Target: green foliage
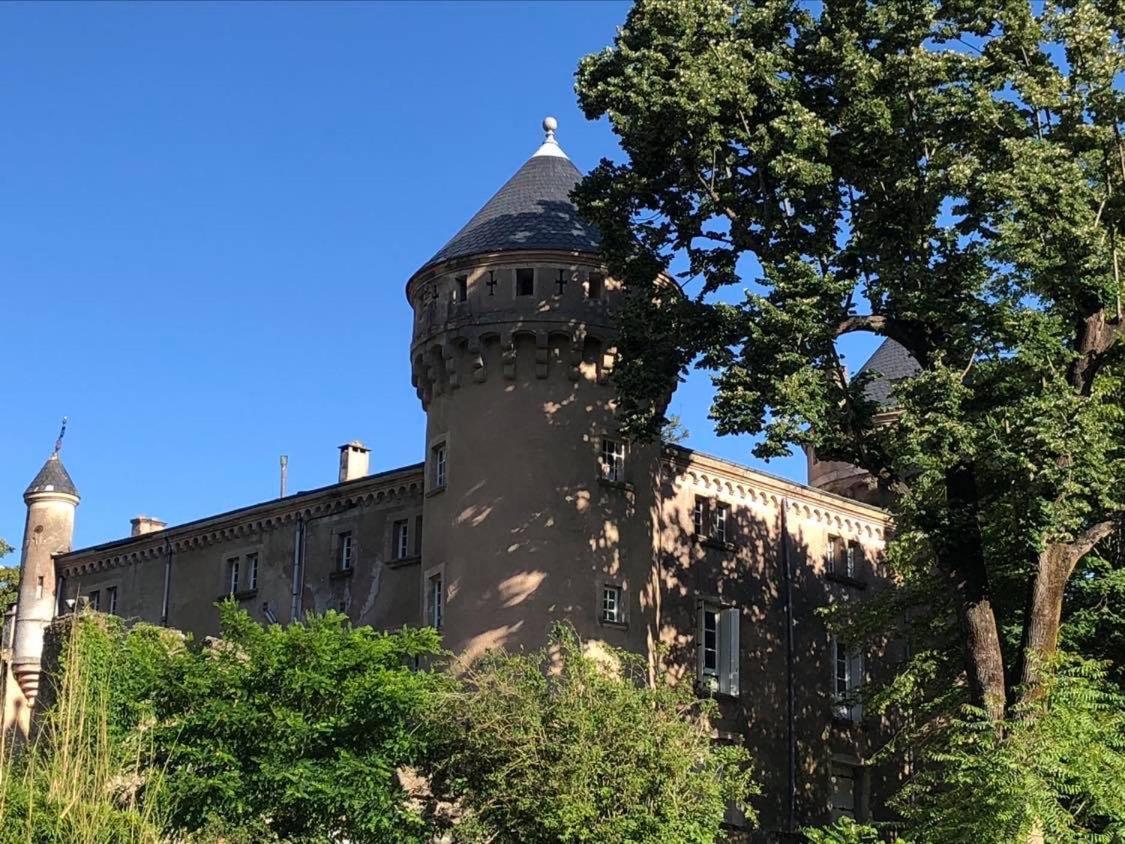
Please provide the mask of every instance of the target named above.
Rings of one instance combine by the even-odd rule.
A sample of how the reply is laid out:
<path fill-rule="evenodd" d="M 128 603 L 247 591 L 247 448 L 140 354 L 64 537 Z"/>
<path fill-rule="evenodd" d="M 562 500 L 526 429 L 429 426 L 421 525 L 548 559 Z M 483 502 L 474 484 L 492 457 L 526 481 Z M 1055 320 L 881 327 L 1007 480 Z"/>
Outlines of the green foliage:
<path fill-rule="evenodd" d="M 434 783 L 435 795 L 457 801 L 466 815 L 456 829 L 457 840 L 519 844 L 662 842 L 709 844 L 715 840 L 727 800 L 744 804 L 753 789 L 745 749 L 712 743 L 707 718 L 715 713 L 708 704 L 694 700 L 684 684 L 647 686 L 644 662 L 632 655 L 611 649 L 598 655 L 586 653 L 572 629 L 556 627 L 549 647 L 531 654 L 491 654 L 472 667 L 463 686 L 440 709 L 447 739 L 438 749 Z"/>
<path fill-rule="evenodd" d="M 904 725 L 897 744 L 921 741 L 938 725 L 955 723 L 966 755 L 933 755 L 927 763 L 976 785 L 957 792 L 964 803 L 1008 807 L 974 840 L 1005 841 L 1032 818 L 1065 841 L 1074 829 L 1114 829 L 1122 807 L 1104 797 L 1088 764 L 1101 766 L 1102 782 L 1116 782 L 1121 749 L 1112 734 L 1073 714 L 1088 730 L 1055 732 L 1078 703 L 1048 672 L 1057 636 L 1081 653 L 1118 661 L 1113 677 L 1121 678 L 1122 559 L 1103 548 L 1085 560 L 1125 511 L 1125 358 L 1121 240 L 1125 225 L 1125 13 L 1113 0 L 823 0 L 638 0 L 611 47 L 581 60 L 576 90 L 588 118 L 607 117 L 628 160 L 601 162 L 574 193 L 581 211 L 601 229 L 608 268 L 628 286 L 616 378 L 626 427 L 639 437 L 659 432 L 671 386 L 694 365 L 712 372 L 717 390 L 711 414 L 720 433 L 751 433 L 762 458 L 783 454 L 796 444 L 867 469 L 894 499 L 895 535 L 887 552 L 902 587 L 856 611 L 835 610 L 833 622 L 855 640 L 897 636 L 911 641 L 913 656 L 869 702 Z M 875 373 L 848 379 L 838 340 L 861 330 L 901 343 L 921 368 L 916 376 L 895 382 L 891 406 L 878 405 L 865 391 Z M 1049 743 L 1037 756 L 1083 772 L 1073 780 L 1016 764 L 1032 736 Z M 1049 718 L 1026 715 L 1046 686 L 1057 682 L 1058 708 Z M 936 812 L 956 810 L 940 800 L 945 781 L 922 778 Z M 978 728 L 959 714 L 966 703 L 988 712 L 994 726 Z M 952 829 L 917 811 L 917 824 Z M 1088 695 L 1106 678 L 1085 679 Z"/>
<path fill-rule="evenodd" d="M 1022 704 L 1002 733 L 982 712 L 968 709 L 945 725 L 919 749 L 923 764 L 895 801 L 916 834 L 917 844 L 974 844 L 983 840 L 1003 844 L 1025 844 L 1035 829 L 1053 844 L 1125 840 L 1125 696 L 1107 690 L 1101 665 L 1073 660 L 1048 673 L 1041 699 Z"/>
<path fill-rule="evenodd" d="M 128 696 L 151 703 L 158 765 L 164 770 L 164 796 L 173 826 L 194 831 L 214 822 L 249 829 L 266 822 L 276 836 L 287 841 L 328 841 L 343 837 L 354 842 L 405 842 L 428 840 L 424 818 L 407 804 L 407 795 L 396 782 L 395 769 L 418 760 L 428 745 L 425 712 L 445 682 L 441 673 L 414 670 L 416 662 L 440 657 L 438 634 L 428 628 L 387 634 L 352 626 L 342 614 L 309 615 L 302 624 L 262 627 L 229 602 L 222 607 L 223 640 L 201 650 L 187 645 L 167 651 L 156 645 L 157 631 L 140 629 L 130 636 L 137 667 Z"/>
<path fill-rule="evenodd" d="M 0 618 L 16 603 L 18 595 L 19 567 L 0 567 Z M 0 537 L 0 558 L 8 555 L 14 549 Z"/>
<path fill-rule="evenodd" d="M 165 841 L 159 806 L 160 776 L 148 764 L 152 745 L 143 731 L 122 731 L 115 708 L 114 683 L 120 670 L 128 670 L 127 658 L 115 645 L 119 631 L 111 620 L 86 614 L 73 619 L 62 647 L 62 671 L 52 692 L 54 701 L 31 745 L 20 748 L 10 745 L 0 751 L 0 843 L 5 844 L 156 844 Z"/>
<path fill-rule="evenodd" d="M 817 829 L 806 829 L 802 831 L 809 844 L 880 844 L 885 840 L 876 827 L 859 824 L 847 817 L 843 817 L 828 827 Z M 895 838 L 896 844 L 911 844 L 904 838 Z"/>

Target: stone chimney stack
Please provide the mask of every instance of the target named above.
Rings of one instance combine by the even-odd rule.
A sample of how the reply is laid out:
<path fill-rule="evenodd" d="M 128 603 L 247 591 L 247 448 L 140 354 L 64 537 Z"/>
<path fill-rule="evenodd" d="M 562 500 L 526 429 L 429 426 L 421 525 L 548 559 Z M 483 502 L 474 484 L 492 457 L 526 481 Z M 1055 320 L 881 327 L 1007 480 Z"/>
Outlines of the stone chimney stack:
<path fill-rule="evenodd" d="M 367 476 L 369 471 L 370 451 L 360 440 L 354 440 L 339 447 L 340 454 L 339 483 Z"/>
<path fill-rule="evenodd" d="M 167 522 L 151 517 L 140 515 L 130 520 L 131 528 L 130 536 L 138 536 L 162 530 L 167 527 Z"/>

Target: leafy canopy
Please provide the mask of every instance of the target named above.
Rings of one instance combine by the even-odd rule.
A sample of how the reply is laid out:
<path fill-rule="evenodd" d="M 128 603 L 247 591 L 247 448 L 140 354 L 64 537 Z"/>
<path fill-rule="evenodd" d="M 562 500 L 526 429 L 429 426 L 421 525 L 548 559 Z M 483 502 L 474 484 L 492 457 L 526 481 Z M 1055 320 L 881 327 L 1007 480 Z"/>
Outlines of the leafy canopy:
<path fill-rule="evenodd" d="M 446 743 L 438 746 L 434 774 L 434 793 L 460 804 L 465 814 L 455 832 L 457 840 L 521 844 L 554 844 L 650 842 L 709 844 L 716 839 L 728 800 L 743 805 L 753 791 L 746 751 L 742 748 L 712 743 L 708 718 L 714 712 L 707 703 L 694 700 L 686 684 L 648 686 L 642 659 L 614 648 L 588 653 L 571 628 L 557 626 L 548 647 L 533 653 L 487 655 L 469 670 L 463 686 L 451 693 L 444 706 Z"/>

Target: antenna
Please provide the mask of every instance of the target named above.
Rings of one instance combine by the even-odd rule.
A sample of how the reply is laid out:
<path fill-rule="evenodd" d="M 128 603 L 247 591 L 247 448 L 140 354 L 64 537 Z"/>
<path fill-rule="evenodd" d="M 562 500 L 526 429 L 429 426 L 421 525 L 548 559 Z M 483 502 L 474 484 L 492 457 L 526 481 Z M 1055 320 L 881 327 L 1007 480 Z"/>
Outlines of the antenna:
<path fill-rule="evenodd" d="M 287 494 L 287 473 L 288 459 L 287 455 L 280 455 L 280 497 L 284 498 Z"/>
<path fill-rule="evenodd" d="M 53 454 L 56 455 L 61 451 L 66 430 L 68 418 L 64 416 L 61 423 L 60 431 L 55 443 Z"/>

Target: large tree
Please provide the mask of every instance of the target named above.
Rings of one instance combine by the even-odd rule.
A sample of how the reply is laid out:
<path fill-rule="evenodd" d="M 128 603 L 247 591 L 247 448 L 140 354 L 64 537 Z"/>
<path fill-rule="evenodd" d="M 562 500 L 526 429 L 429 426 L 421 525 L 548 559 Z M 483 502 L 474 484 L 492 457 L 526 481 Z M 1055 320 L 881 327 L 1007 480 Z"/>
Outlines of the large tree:
<path fill-rule="evenodd" d="M 945 608 L 967 698 L 998 728 L 1043 694 L 1057 650 L 1068 585 L 1080 561 L 1116 531 L 1125 498 L 1125 362 L 1122 313 L 1125 205 L 1125 99 L 1115 85 L 1125 66 L 1125 6 L 1109 0 L 824 0 L 816 5 L 779 0 L 639 0 L 610 48 L 583 59 L 578 74 L 578 98 L 588 118 L 607 117 L 628 160 L 601 163 L 576 191 L 580 208 L 601 230 L 608 264 L 631 289 L 616 372 L 625 423 L 638 436 L 658 431 L 671 385 L 694 364 L 713 371 L 718 393 L 712 410 L 719 432 L 756 435 L 758 456 L 777 456 L 795 445 L 865 468 L 893 499 L 898 532 L 890 557 L 934 587 L 924 597 L 939 625 Z M 849 379 L 838 349 L 841 336 L 866 331 L 901 344 L 919 366 L 918 374 L 895 384 L 893 421 L 866 391 L 871 375 Z"/>

